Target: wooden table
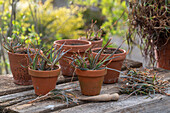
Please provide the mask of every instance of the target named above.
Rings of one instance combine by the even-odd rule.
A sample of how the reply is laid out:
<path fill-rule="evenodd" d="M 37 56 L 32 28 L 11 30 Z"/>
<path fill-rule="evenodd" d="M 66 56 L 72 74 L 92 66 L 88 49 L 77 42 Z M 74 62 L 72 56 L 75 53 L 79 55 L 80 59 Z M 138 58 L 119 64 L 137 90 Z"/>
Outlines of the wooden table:
<path fill-rule="evenodd" d="M 126 112 L 124 113 L 131 112 L 158 112 L 162 113 L 163 112 L 167 113 L 170 112 L 170 97 L 164 95 L 158 94 L 152 99 L 150 98 L 144 99 L 147 97 L 145 96 L 132 96 L 129 98 L 125 100 L 123 99 L 128 95 L 120 95 L 120 99 L 118 101 L 102 102 L 88 102 L 76 101 L 80 104 L 71 103 L 70 105 L 66 105 L 68 104 L 62 102 L 58 102 L 54 100 L 46 100 L 30 104 L 27 103 L 37 97 L 34 93 L 34 91 L 32 85 L 28 86 L 23 86 L 15 85 L 13 82 L 11 75 L 7 75 L 5 76 L 0 76 L 0 112 L 18 113 L 33 113 L 37 112 L 42 113 L 46 113 L 50 112 L 55 113 L 61 112 L 62 113 L 88 113 L 119 112 Z M 70 82 L 71 78 L 64 78 L 61 74 L 57 83 L 56 88 L 71 88 L 70 90 L 74 92 L 78 97 L 84 97 L 80 92 L 79 84 L 76 77 L 75 77 L 73 82 Z M 109 94 L 118 92 L 119 88 L 117 88 L 121 85 L 119 81 L 119 83 L 113 84 L 103 84 L 101 92 L 101 94 Z M 125 63 L 128 67 L 139 68 L 142 64 L 139 62 L 135 62 L 130 60 L 126 60 Z M 164 75 L 166 79 L 169 79 L 170 75 L 170 71 L 164 70 L 159 70 L 161 76 Z M 123 65 L 122 70 L 124 70 L 127 68 Z"/>

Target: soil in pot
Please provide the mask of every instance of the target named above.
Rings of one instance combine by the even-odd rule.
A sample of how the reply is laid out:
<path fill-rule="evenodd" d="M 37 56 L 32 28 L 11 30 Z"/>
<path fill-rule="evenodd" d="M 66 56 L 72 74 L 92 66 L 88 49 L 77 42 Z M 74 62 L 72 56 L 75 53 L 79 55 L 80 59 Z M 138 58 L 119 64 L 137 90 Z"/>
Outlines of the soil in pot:
<path fill-rule="evenodd" d="M 70 44 L 65 44 L 68 45 L 83 45 L 85 44 L 77 43 L 74 43 Z"/>
<path fill-rule="evenodd" d="M 109 68 L 116 69 L 120 71 L 121 71 L 121 68 L 123 64 L 123 62 L 126 56 L 126 51 L 122 49 L 119 49 L 113 57 L 120 56 L 112 60 L 112 62 L 110 62 L 110 63 L 107 67 Z M 111 70 L 107 70 L 107 73 L 105 77 L 104 78 L 104 83 L 117 83 L 118 81 L 119 75 L 120 73 L 116 71 Z M 115 48 L 106 48 L 102 54 L 101 55 L 99 59 L 101 60 L 103 57 L 107 57 L 108 56 L 116 50 Z M 94 52 L 92 52 L 95 56 L 97 53 L 97 52 L 102 48 L 96 48 L 92 50 Z M 107 63 L 106 61 L 105 65 Z"/>
<path fill-rule="evenodd" d="M 61 70 L 60 67 L 58 67 L 54 70 L 49 70 L 45 71 L 33 70 L 29 68 L 28 71 L 31 76 L 35 92 L 36 95 L 44 95 L 48 93 L 50 91 L 54 89 L 55 89 L 56 83 Z"/>
<path fill-rule="evenodd" d="M 84 95 L 90 96 L 99 95 L 100 93 L 104 78 L 105 74 L 106 76 L 107 71 L 106 69 L 98 70 L 89 70 L 85 71 L 78 69 L 76 69 L 76 75 L 78 75 L 79 83 L 80 83 L 81 93 Z"/>
<path fill-rule="evenodd" d="M 92 41 L 90 41 L 93 46 L 93 48 L 103 47 L 102 46 L 103 40 L 102 38 L 100 39 L 96 39 Z M 87 40 L 85 37 L 81 37 L 81 38 L 78 39 L 80 40 Z M 88 41 L 89 41 L 90 40 L 88 40 Z"/>
<path fill-rule="evenodd" d="M 108 48 L 104 49 L 105 50 L 101 53 L 104 54 L 111 54 L 117 49 L 113 48 Z M 115 54 L 124 53 L 122 51 L 118 50 L 117 50 Z M 95 50 L 93 51 L 95 52 L 99 52 L 101 50 L 99 49 Z"/>
<path fill-rule="evenodd" d="M 8 52 L 8 55 L 10 64 L 10 68 L 14 79 L 14 83 L 20 85 L 31 85 L 32 83 L 31 77 L 28 73 L 28 68 L 25 68 L 20 65 L 22 65 L 26 67 L 28 66 L 29 60 L 28 55 L 26 53 L 28 52 L 24 51 L 22 51 L 18 53 L 14 53 Z M 30 56 L 33 57 L 33 56 L 34 55 Z"/>
<path fill-rule="evenodd" d="M 54 45 L 56 45 L 60 47 L 64 42 L 66 44 L 63 47 L 63 48 L 66 52 L 66 50 L 71 50 L 63 56 L 64 57 L 60 59 L 59 62 L 59 63 L 61 67 L 62 75 L 67 76 L 73 76 L 73 71 L 74 73 L 75 68 L 70 65 L 70 62 L 72 61 L 67 60 L 69 59 L 65 57 L 70 57 L 72 56 L 74 52 L 79 52 L 82 56 L 86 50 L 91 46 L 91 42 L 87 41 L 80 40 L 70 39 L 65 39 L 61 40 L 58 40 L 54 42 Z"/>

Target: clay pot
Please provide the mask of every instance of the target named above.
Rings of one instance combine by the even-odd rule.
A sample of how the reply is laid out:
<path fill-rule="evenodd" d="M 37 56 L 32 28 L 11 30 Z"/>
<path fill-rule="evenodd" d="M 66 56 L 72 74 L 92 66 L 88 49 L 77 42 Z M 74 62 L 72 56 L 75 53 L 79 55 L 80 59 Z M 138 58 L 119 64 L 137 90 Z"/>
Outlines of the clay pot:
<path fill-rule="evenodd" d="M 170 41 L 168 41 L 168 43 L 158 50 L 155 51 L 155 54 L 157 62 L 157 66 L 158 68 L 162 68 L 165 69 L 170 70 Z"/>
<path fill-rule="evenodd" d="M 120 56 L 120 57 L 113 59 L 107 67 L 109 68 L 116 69 L 120 71 L 121 71 L 121 68 L 123 64 L 123 62 L 126 56 L 126 51 L 122 49 L 120 49 L 118 50 L 122 52 L 123 53 L 119 53 L 112 56 L 113 57 Z M 118 81 L 119 75 L 120 73 L 116 71 L 111 70 L 107 70 L 107 73 L 105 77 L 104 78 L 104 83 L 117 83 Z M 101 54 L 100 58 L 99 59 L 99 60 L 103 59 L 104 56 L 105 58 L 109 56 L 111 54 Z M 91 50 L 93 51 L 92 53 L 93 55 L 97 55 L 97 53 L 93 52 L 102 48 L 96 48 Z M 115 48 L 106 48 L 109 49 L 117 49 Z M 105 65 L 107 63 L 106 61 Z"/>
<path fill-rule="evenodd" d="M 101 38 L 100 40 L 94 41 L 90 41 L 93 46 L 93 48 L 97 48 L 102 47 L 103 39 Z M 79 40 L 88 40 L 84 37 L 80 37 L 82 38 L 79 38 Z"/>
<path fill-rule="evenodd" d="M 64 55 L 65 56 L 70 57 L 72 56 L 74 52 L 79 52 L 81 56 L 82 55 L 83 55 L 86 50 L 91 46 L 91 42 L 82 40 L 68 39 L 64 39 L 62 40 L 58 40 L 54 42 L 54 45 L 56 45 L 60 47 L 65 41 L 65 46 L 64 44 L 63 48 L 66 52 L 66 50 L 70 50 L 69 52 Z M 71 66 L 67 58 L 66 57 L 62 57 L 59 61 L 59 63 L 61 67 L 62 75 L 67 76 L 73 76 L 73 73 L 75 69 L 73 69 L 75 68 Z M 75 44 L 76 45 L 71 45 L 71 44 Z"/>
<path fill-rule="evenodd" d="M 85 95 L 91 96 L 100 94 L 102 83 L 103 85 L 104 76 L 106 75 L 107 71 L 106 69 L 98 70 L 86 70 L 88 71 L 81 70 L 76 68 L 76 75 L 78 75 L 79 82 L 80 84 L 81 92 L 84 96 Z"/>
<path fill-rule="evenodd" d="M 46 71 L 33 70 L 29 68 L 28 67 L 28 71 L 31 76 L 35 92 L 36 95 L 44 95 L 48 93 L 50 91 L 54 89 L 55 89 L 56 83 L 61 70 L 59 66 L 58 69 L 54 70 Z"/>
<path fill-rule="evenodd" d="M 23 54 L 15 53 L 8 52 L 8 55 L 10 64 L 10 68 L 14 79 L 14 83 L 16 84 L 23 85 L 31 85 L 32 83 L 31 77 L 28 73 L 28 68 L 25 68 L 20 65 L 22 65 L 26 67 L 26 65 L 27 67 L 29 63 L 29 59 L 27 54 Z M 33 55 L 32 56 L 33 58 Z"/>

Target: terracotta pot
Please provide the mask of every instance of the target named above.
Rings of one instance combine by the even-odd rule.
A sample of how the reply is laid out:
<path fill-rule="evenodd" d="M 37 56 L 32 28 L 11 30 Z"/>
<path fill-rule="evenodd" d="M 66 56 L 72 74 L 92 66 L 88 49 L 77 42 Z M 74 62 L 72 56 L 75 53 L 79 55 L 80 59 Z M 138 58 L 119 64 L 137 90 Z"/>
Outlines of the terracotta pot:
<path fill-rule="evenodd" d="M 28 66 L 29 60 L 28 56 L 27 54 L 23 54 L 15 53 L 8 52 L 8 55 L 10 64 L 10 68 L 14 79 L 14 83 L 16 84 L 23 85 L 31 85 L 32 83 L 31 77 L 28 73 L 28 68 L 25 68 L 20 65 L 27 66 Z M 32 56 L 33 58 L 33 55 Z"/>
<path fill-rule="evenodd" d="M 36 95 L 44 95 L 48 93 L 50 91 L 54 89 L 55 89 L 56 83 L 61 70 L 59 66 L 58 69 L 54 70 L 46 71 L 33 70 L 29 68 L 28 67 L 28 71 L 31 76 L 35 92 Z"/>
<path fill-rule="evenodd" d="M 91 46 L 91 42 L 82 40 L 68 39 L 64 39 L 62 40 L 58 40 L 54 42 L 54 45 L 56 45 L 60 47 L 65 41 L 65 46 L 64 44 L 63 48 L 65 51 L 71 49 L 69 52 L 64 55 L 65 56 L 71 57 L 72 56 L 74 52 L 79 52 L 82 56 L 86 50 Z M 68 59 L 63 57 L 63 59 L 62 57 L 59 61 L 59 63 L 61 67 L 62 75 L 67 76 L 73 76 L 73 73 L 75 69 L 73 69 L 75 68 L 71 66 L 68 60 Z M 69 45 L 71 44 L 84 44 L 82 45 Z"/>
<path fill-rule="evenodd" d="M 94 44 L 93 48 L 97 48 L 102 47 L 103 41 L 102 37 L 100 40 L 94 41 L 90 41 L 93 46 Z M 88 40 L 84 37 L 80 37 L 82 38 L 79 38 L 79 40 Z"/>
<path fill-rule="evenodd" d="M 81 92 L 83 95 L 87 95 L 91 96 L 100 94 L 101 87 L 103 83 L 104 77 L 106 75 L 107 71 L 106 69 L 98 70 L 89 70 L 85 71 L 78 69 L 76 69 L 76 75 L 78 75 L 79 82 L 80 84 Z"/>
<path fill-rule="evenodd" d="M 121 71 L 121 68 L 123 64 L 123 62 L 126 56 L 126 51 L 122 49 L 118 49 L 123 53 L 116 54 L 111 57 L 121 56 L 120 57 L 113 59 L 111 63 L 107 66 L 109 68 L 116 69 L 120 71 Z M 111 70 L 107 70 L 107 73 L 105 77 L 104 78 L 104 83 L 117 83 L 118 81 L 119 75 L 120 73 L 116 71 Z M 111 54 L 101 54 L 100 58 L 99 58 L 100 60 L 104 58 L 102 57 L 107 57 Z M 97 55 L 98 54 L 93 51 L 97 50 L 102 48 L 96 48 L 92 50 L 93 55 Z M 115 48 L 106 48 L 109 49 L 117 49 Z M 107 63 L 106 61 L 105 65 Z"/>
<path fill-rule="evenodd" d="M 155 54 L 157 62 L 157 66 L 158 68 L 162 68 L 165 69 L 170 70 L 170 41 L 168 41 L 168 43 L 158 50 L 155 51 Z"/>

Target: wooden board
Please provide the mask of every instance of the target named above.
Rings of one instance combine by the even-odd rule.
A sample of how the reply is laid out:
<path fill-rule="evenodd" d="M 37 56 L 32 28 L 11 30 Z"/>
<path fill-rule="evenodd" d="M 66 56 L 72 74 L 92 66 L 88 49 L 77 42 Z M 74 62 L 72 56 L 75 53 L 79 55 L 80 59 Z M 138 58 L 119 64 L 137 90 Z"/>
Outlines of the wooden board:
<path fill-rule="evenodd" d="M 32 85 L 26 86 L 17 85 L 13 83 L 13 80 L 12 75 L 0 75 L 0 96 L 3 95 L 14 93 L 20 92 L 21 91 L 25 91 L 33 89 L 33 86 Z M 123 67 L 122 65 L 122 70 L 125 70 L 127 67 L 138 68 L 142 66 L 142 63 L 140 62 L 135 61 L 127 59 L 124 62 Z M 59 84 L 69 82 L 71 81 L 72 77 L 68 77 L 66 78 L 61 75 L 60 75 L 58 79 L 57 84 Z M 74 76 L 73 81 L 77 80 L 77 77 L 75 77 Z"/>
<path fill-rule="evenodd" d="M 3 106 L 3 112 L 14 113 L 12 112 L 19 113 L 27 113 L 25 112 L 32 113 L 45 113 L 49 112 L 58 113 L 58 112 L 65 113 L 91 113 L 116 112 L 120 112 L 124 113 L 131 112 L 148 112 L 146 111 L 152 112 L 156 112 L 160 113 L 164 111 L 168 113 L 170 110 L 169 105 L 170 107 L 170 97 L 164 95 L 158 94 L 156 94 L 154 98 L 145 98 L 148 96 L 132 96 L 129 98 L 125 100 L 123 99 L 128 95 L 120 95 L 120 99 L 118 101 L 102 102 L 83 102 L 74 100 L 80 104 L 71 103 L 71 104 L 67 106 L 67 104 L 62 102 L 58 102 L 54 100 L 46 100 L 38 102 L 32 104 L 28 104 L 28 102 L 32 100 L 36 97 L 33 90 L 29 90 L 31 91 L 26 91 L 18 93 L 6 95 L 0 97 L 0 103 L 1 109 Z M 57 85 L 56 88 L 67 88 L 71 87 L 73 92 L 78 96 L 76 97 L 86 97 L 82 95 L 81 96 L 80 89 L 77 81 L 72 83 L 68 83 Z M 113 93 L 118 92 L 118 87 L 120 84 L 116 83 L 118 84 L 107 84 L 103 85 L 101 92 L 101 94 L 109 93 L 109 94 Z"/>
<path fill-rule="evenodd" d="M 59 112 L 64 113 L 68 113 L 72 112 L 77 113 L 95 113 L 100 112 L 98 113 L 107 112 L 148 112 L 146 111 L 162 113 L 161 112 L 163 111 L 168 112 L 170 111 L 169 107 L 170 105 L 170 97 L 158 94 L 152 99 L 153 98 L 147 98 L 146 100 L 146 96 L 132 96 L 129 98 L 125 100 L 123 99 L 128 95 L 120 95 L 120 99 L 118 101 L 104 102 L 91 102 L 89 103 L 85 102 L 81 102 L 76 100 L 74 100 L 80 104 L 71 103 L 68 107 L 66 103 L 58 102 L 54 100 L 46 100 L 38 102 L 32 104 L 28 104 L 28 102 L 38 97 L 34 94 L 34 90 L 30 90 L 28 91 L 24 91 L 17 93 L 10 94 L 2 96 L 0 96 L 0 111 L 12 113 L 14 112 L 18 113 L 23 113 L 30 112 L 28 113 L 37 112 L 43 113 L 52 112 L 57 113 Z M 79 86 L 79 85 L 77 81 L 70 83 L 65 83 L 57 85 L 56 84 L 56 88 L 60 89 L 61 88 L 71 88 L 70 90 L 74 92 L 77 97 L 87 97 L 82 95 L 81 94 Z M 113 84 L 103 84 L 101 92 L 101 94 L 109 94 L 113 93 L 118 92 L 119 88 L 117 88 L 121 85 L 120 81 L 119 83 Z M 169 75 L 169 71 L 168 73 L 160 74 L 160 76 Z"/>
<path fill-rule="evenodd" d="M 146 100 L 146 96 L 132 96 L 129 98 L 125 100 L 123 99 L 128 95 L 120 95 L 120 99 L 118 101 L 102 102 L 85 102 L 79 101 L 75 99 L 74 101 L 79 103 L 78 104 L 72 103 L 68 105 L 66 103 L 55 101 L 57 100 L 50 100 L 50 99 L 30 104 L 27 103 L 37 97 L 34 92 L 32 86 L 20 86 L 13 84 L 12 79 L 13 78 L 8 79 L 8 77 L 4 76 L 0 76 L 0 78 L 4 78 L 0 80 L 0 112 L 9 113 L 50 113 L 48 112 L 57 113 L 59 112 L 64 113 L 101 113 L 106 112 L 110 113 L 119 112 L 125 113 L 132 112 L 156 112 L 160 113 L 164 112 L 166 113 L 170 112 L 170 97 L 158 94 L 152 99 L 153 98 L 147 98 Z M 66 78 L 65 78 L 61 75 L 56 86 L 56 88 L 60 89 L 61 88 L 72 88 L 68 90 L 71 90 L 78 97 L 86 97 L 81 94 L 79 85 L 78 81 L 70 82 L 71 78 L 72 77 Z M 114 84 L 103 84 L 101 91 L 101 94 L 109 94 L 114 93 L 119 91 L 119 87 L 121 84 L 121 82 Z M 159 69 L 158 70 L 160 76 L 164 76 L 164 79 L 168 79 L 169 80 L 170 75 L 170 71 Z M 129 67 L 133 67 L 135 64 L 136 66 L 135 67 L 140 67 L 140 65 L 138 65 L 132 61 L 126 61 L 132 63 L 128 63 Z M 78 78 L 74 78 L 75 81 Z M 4 89 L 4 87 L 6 88 L 8 89 Z M 10 90 L 13 89 L 12 91 Z"/>
<path fill-rule="evenodd" d="M 0 75 L 0 96 L 3 95 L 9 94 L 17 92 L 24 91 L 28 90 L 33 89 L 32 85 L 26 86 L 17 85 L 13 83 L 13 79 L 12 75 Z"/>
<path fill-rule="evenodd" d="M 13 83 L 13 79 L 11 75 L 0 75 L 1 80 L 0 83 L 0 96 L 8 94 L 15 93 L 22 91 L 25 91 L 33 89 L 33 86 L 31 85 L 26 86 L 18 85 Z M 73 77 L 63 77 L 61 74 L 58 79 L 57 84 L 60 84 L 70 82 L 71 80 L 75 81 L 79 79 L 76 77 L 71 78 Z"/>
<path fill-rule="evenodd" d="M 169 109 L 170 103 L 170 97 L 157 94 L 153 99 L 151 98 L 147 98 L 146 100 L 146 96 L 131 96 L 129 99 L 125 100 L 121 100 L 121 99 L 126 96 L 120 96 L 120 100 L 116 101 L 106 102 L 104 102 L 88 103 L 81 105 L 70 108 L 65 109 L 61 110 L 58 110 L 51 113 L 106 113 L 104 112 L 111 113 L 166 113 L 170 112 L 170 107 Z"/>
<path fill-rule="evenodd" d="M 57 110 L 67 108 L 67 105 L 66 103 L 58 102 L 54 100 L 48 100 L 37 102 L 32 104 L 28 104 L 28 102 L 36 98 L 36 97 L 33 90 L 29 90 L 31 91 L 26 91 L 18 93 L 6 95 L 0 97 L 0 105 L 4 110 L 4 112 L 18 112 L 22 113 L 29 112 L 47 112 L 53 110 Z M 58 85 L 55 87 L 59 89 L 62 88 L 70 88 L 77 97 L 85 97 L 87 96 L 83 96 L 80 92 L 80 90 L 78 82 L 74 82 L 70 83 L 67 83 Z M 119 88 L 118 90 L 119 83 L 112 85 L 103 85 L 102 87 L 101 94 L 109 93 L 113 93 L 118 92 Z M 80 105 L 84 103 L 85 102 L 77 102 L 80 104 L 71 103 L 68 107 L 70 107 Z"/>
<path fill-rule="evenodd" d="M 128 68 L 138 68 L 142 67 L 142 63 L 137 61 L 134 61 L 129 59 L 125 59 L 121 70 L 122 70 L 122 71 L 127 69 Z"/>

